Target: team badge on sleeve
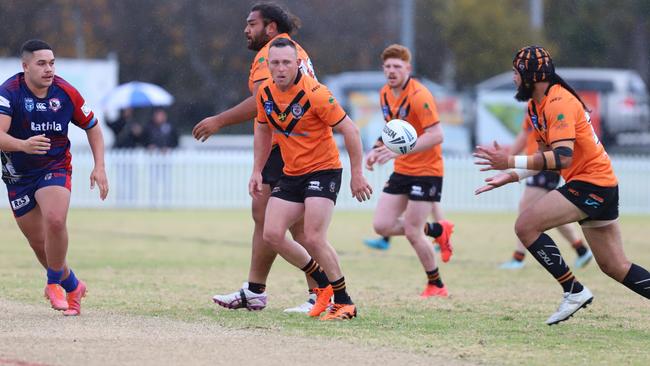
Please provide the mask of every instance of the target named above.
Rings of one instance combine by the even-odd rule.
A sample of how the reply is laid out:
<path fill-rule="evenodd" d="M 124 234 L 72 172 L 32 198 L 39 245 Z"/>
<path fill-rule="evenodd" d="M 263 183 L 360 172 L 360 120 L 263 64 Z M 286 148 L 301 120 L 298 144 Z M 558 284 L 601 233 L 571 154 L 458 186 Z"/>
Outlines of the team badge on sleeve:
<path fill-rule="evenodd" d="M 271 101 L 265 101 L 264 104 L 264 108 L 265 112 L 267 115 L 271 115 L 273 108 L 273 102 Z"/>
<path fill-rule="evenodd" d="M 32 112 L 34 109 L 35 103 L 34 105 L 34 100 L 31 98 L 25 98 L 24 100 L 24 104 L 25 108 L 28 112 Z"/>

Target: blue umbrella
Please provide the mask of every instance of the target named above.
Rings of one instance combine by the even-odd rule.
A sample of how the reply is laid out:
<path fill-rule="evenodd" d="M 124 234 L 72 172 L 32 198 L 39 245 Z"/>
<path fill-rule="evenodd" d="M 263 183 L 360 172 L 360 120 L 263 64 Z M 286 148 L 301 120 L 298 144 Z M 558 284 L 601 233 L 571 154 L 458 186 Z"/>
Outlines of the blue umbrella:
<path fill-rule="evenodd" d="M 119 86 L 114 89 L 103 98 L 102 103 L 105 110 L 111 110 L 138 107 L 170 106 L 174 100 L 173 96 L 161 87 L 154 84 L 142 82 L 134 81 Z"/>

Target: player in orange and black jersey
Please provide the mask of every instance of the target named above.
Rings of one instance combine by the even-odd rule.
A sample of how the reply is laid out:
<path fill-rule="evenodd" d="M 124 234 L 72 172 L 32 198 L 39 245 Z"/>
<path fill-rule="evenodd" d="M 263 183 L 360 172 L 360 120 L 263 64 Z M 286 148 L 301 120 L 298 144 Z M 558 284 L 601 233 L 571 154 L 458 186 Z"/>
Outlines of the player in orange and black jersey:
<path fill-rule="evenodd" d="M 255 96 L 260 83 L 270 78 L 267 61 L 270 42 L 278 38 L 291 39 L 290 35 L 296 31 L 299 25 L 299 20 L 283 8 L 273 3 L 260 3 L 253 6 L 247 18 L 247 24 L 244 31 L 248 41 L 248 48 L 257 52 L 250 69 L 248 85 L 251 92 L 250 96 L 237 105 L 225 111 L 200 121 L 193 129 L 193 135 L 197 140 L 204 141 L 225 126 L 246 122 L 254 118 L 256 114 Z M 223 295 L 217 295 L 213 297 L 214 302 L 224 307 L 233 309 L 244 308 L 251 310 L 259 310 L 265 307 L 267 298 L 265 287 L 266 280 L 277 254 L 262 239 L 264 216 L 271 189 L 278 181 L 284 164 L 278 147 L 276 145 L 267 162 L 263 174 L 264 184 L 262 193 L 252 198 L 252 215 L 255 223 L 252 244 L 252 252 L 248 280 L 239 291 Z M 319 282 L 325 283 L 319 266 L 311 261 L 310 257 L 299 244 L 292 242 L 294 256 L 302 257 L 304 264 L 301 268 L 305 271 L 310 292 L 308 300 L 304 304 L 284 310 L 288 312 L 309 312 L 316 298 L 311 289 L 319 287 Z M 301 71 L 311 77 L 315 77 L 311 62 L 307 53 L 297 45 Z M 301 221 L 291 228 L 293 238 L 298 241 L 303 240 Z M 314 276 L 320 279 L 315 281 Z"/>
<path fill-rule="evenodd" d="M 548 272 L 552 274 L 563 288 L 564 296 L 558 310 L 547 319 L 546 323 L 550 325 L 566 320 L 594 299 L 590 290 L 577 281 L 561 255 L 555 243 L 544 231 L 571 222 L 579 222 L 585 237 L 601 270 L 617 281 L 646 298 L 650 298 L 650 274 L 646 269 L 630 262 L 624 254 L 618 218 L 618 181 L 609 158 L 593 129 L 585 106 L 575 91 L 556 72 L 550 55 L 543 47 L 529 46 L 518 51 L 513 61 L 514 80 L 518 88 L 516 99 L 528 102 L 527 112 L 538 143 L 538 151 L 531 155 L 512 156 L 495 142 L 493 147 L 479 146 L 473 155 L 479 159 L 476 164 L 484 166 L 481 170 L 507 170 L 485 180 L 487 184 L 474 192 L 479 194 L 538 173 L 543 170 L 559 171 L 566 184 L 546 194 L 518 216 L 515 226 L 516 234 L 529 251 Z"/>
<path fill-rule="evenodd" d="M 295 44 L 291 40 L 279 38 L 272 42 L 269 52 L 269 63 L 272 79 L 264 81 L 259 87 L 257 99 L 257 122 L 254 147 L 255 155 L 253 171 L 249 185 L 249 191 L 253 197 L 261 192 L 263 166 L 271 150 L 271 143 L 275 134 L 285 164 L 282 177 L 273 190 L 267 206 L 263 238 L 282 255 L 296 265 L 287 250 L 286 230 L 303 217 L 305 240 L 300 242 L 322 267 L 330 281 L 330 286 L 317 289 L 318 298 L 309 315 L 317 316 L 328 310 L 321 320 L 350 319 L 357 315 L 357 309 L 347 292 L 345 280 L 338 261 L 337 253 L 327 240 L 327 232 L 341 183 L 342 167 L 337 147 L 333 137 L 333 130 L 342 134 L 350 160 L 351 172 L 350 188 L 354 197 L 360 201 L 369 200 L 372 190 L 362 173 L 362 150 L 358 129 L 325 86 L 299 72 L 299 63 Z M 330 304 L 329 298 L 334 295 L 334 303 Z"/>
<path fill-rule="evenodd" d="M 420 297 L 441 296 L 448 296 L 447 287 L 443 284 L 435 258 L 434 247 L 426 235 L 433 236 L 440 246 L 443 261 L 447 262 L 452 254 L 450 239 L 454 224 L 445 220 L 433 223 L 425 222 L 434 205 L 440 203 L 443 177 L 442 143 L 443 135 L 434 99 L 430 92 L 420 83 L 411 77 L 410 51 L 406 47 L 394 44 L 384 50 L 381 57 L 387 82 L 380 92 L 381 105 L 386 122 L 396 118 L 409 122 L 415 129 L 418 135 L 417 143 L 412 151 L 404 155 L 398 155 L 390 150 L 379 141 L 366 158 L 366 167 L 372 171 L 374 163 L 382 164 L 395 158 L 394 171 L 384 187 L 377 206 L 373 224 L 375 231 L 381 236 L 405 235 L 415 250 L 427 275 L 428 283 Z"/>
<path fill-rule="evenodd" d="M 523 212 L 527 208 L 533 203 L 550 191 L 556 189 L 560 183 L 560 176 L 558 172 L 552 171 L 541 171 L 537 175 L 526 178 L 526 186 L 519 203 L 519 212 Z M 574 224 L 572 223 L 559 226 L 557 229 L 565 240 L 571 244 L 577 255 L 574 264 L 574 268 L 581 268 L 587 265 L 593 257 L 592 253 L 584 243 Z M 521 130 L 515 139 L 513 145 L 509 147 L 509 153 L 514 154 L 524 151 L 526 155 L 534 154 L 538 150 L 538 145 L 536 137 L 527 115 L 522 122 Z M 498 267 L 501 269 L 509 269 L 514 270 L 523 268 L 525 264 L 526 249 L 520 241 L 517 241 L 516 248 L 510 260 L 503 263 Z"/>

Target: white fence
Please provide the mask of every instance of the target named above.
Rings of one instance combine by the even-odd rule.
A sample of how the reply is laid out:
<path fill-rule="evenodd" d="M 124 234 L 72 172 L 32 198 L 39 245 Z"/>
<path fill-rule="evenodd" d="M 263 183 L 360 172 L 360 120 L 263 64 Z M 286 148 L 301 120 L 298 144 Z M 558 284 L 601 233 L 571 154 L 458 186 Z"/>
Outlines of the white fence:
<path fill-rule="evenodd" d="M 98 190 L 89 191 L 89 176 L 93 166 L 92 154 L 83 150 L 73 154 L 73 186 L 72 205 L 76 207 L 133 208 L 249 208 L 250 202 L 247 186 L 252 167 L 252 151 L 212 151 L 180 150 L 165 154 L 134 150 L 107 151 L 106 161 L 110 187 L 109 199 L 102 203 L 98 197 Z M 445 173 L 442 198 L 443 208 L 447 211 L 516 211 L 523 184 L 514 184 L 477 196 L 472 193 L 481 185 L 487 174 L 479 172 L 471 156 L 453 156 L 445 158 Z M 634 157 L 614 156 L 613 160 L 616 173 L 620 181 L 620 208 L 623 213 L 650 213 L 650 192 L 648 181 L 650 177 L 650 163 L 646 157 Z M 360 203 L 351 197 L 349 186 L 349 173 L 347 156 L 342 154 L 341 158 L 344 164 L 343 184 L 337 204 L 338 209 L 373 209 L 386 179 L 390 173 L 391 165 L 380 167 L 373 172 L 365 173 L 375 192 L 371 201 Z M 0 192 L 6 198 L 5 185 L 1 185 Z M 7 199 L 0 199 L 0 205 L 8 206 Z"/>

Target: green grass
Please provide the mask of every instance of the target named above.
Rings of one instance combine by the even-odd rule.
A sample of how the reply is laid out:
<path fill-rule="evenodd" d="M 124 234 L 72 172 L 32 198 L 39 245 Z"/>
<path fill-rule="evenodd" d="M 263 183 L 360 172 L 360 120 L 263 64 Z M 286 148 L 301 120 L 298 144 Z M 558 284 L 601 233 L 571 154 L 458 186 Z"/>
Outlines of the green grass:
<path fill-rule="evenodd" d="M 397 238 L 389 252 L 370 251 L 360 243 L 363 238 L 371 235 L 371 213 L 337 212 L 330 230 L 330 240 L 339 252 L 349 290 L 360 311 L 360 317 L 352 322 L 325 323 L 301 316 L 286 316 L 281 309 L 303 302 L 307 294 L 303 275 L 279 258 L 268 280 L 269 307 L 260 313 L 215 309 L 209 298 L 214 294 L 234 291 L 245 281 L 248 271 L 252 222 L 247 211 L 108 211 L 72 210 L 68 223 L 71 241 L 68 259 L 77 274 L 90 285 L 85 307 L 119 313 L 166 317 L 192 322 L 211 322 L 232 328 L 264 329 L 283 334 L 347 339 L 362 345 L 384 346 L 495 365 L 600 364 L 650 364 L 648 302 L 602 274 L 593 262 L 586 269 L 575 271 L 579 279 L 590 287 L 596 297 L 592 306 L 560 326 L 548 327 L 543 321 L 557 308 L 562 290 L 545 271 L 529 257 L 525 270 L 514 272 L 496 270 L 497 265 L 511 254 L 514 243 L 512 214 L 452 214 L 448 217 L 456 223 L 454 238 L 456 252 L 450 263 L 441 265 L 441 276 L 450 289 L 451 298 L 421 301 L 417 295 L 423 289 L 426 277 L 413 251 L 403 238 Z M 0 250 L 0 291 L 5 299 L 45 305 L 40 296 L 45 276 L 6 209 L 0 216 L 2 243 Z M 648 238 L 647 217 L 627 217 L 621 219 L 627 255 L 635 262 L 650 268 L 650 251 L 644 249 Z M 576 253 L 564 242 L 558 241 L 566 259 L 572 261 Z"/>

